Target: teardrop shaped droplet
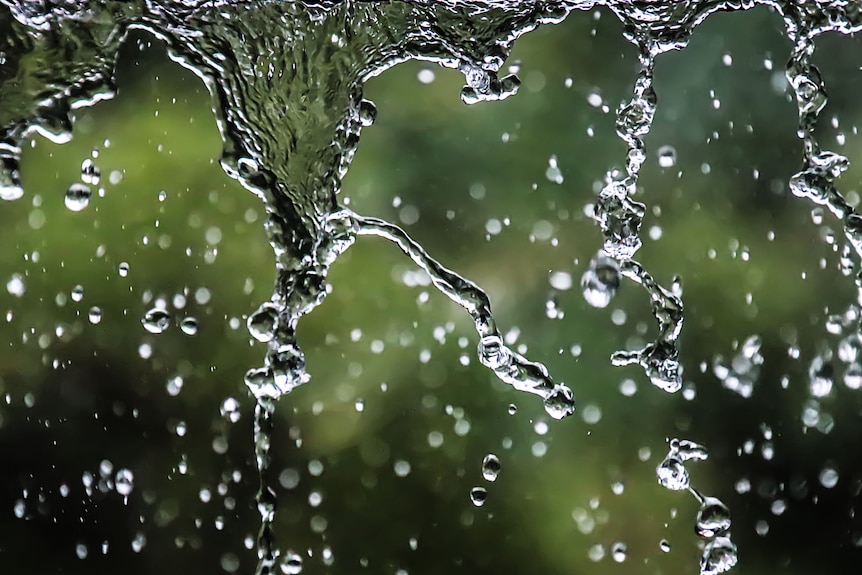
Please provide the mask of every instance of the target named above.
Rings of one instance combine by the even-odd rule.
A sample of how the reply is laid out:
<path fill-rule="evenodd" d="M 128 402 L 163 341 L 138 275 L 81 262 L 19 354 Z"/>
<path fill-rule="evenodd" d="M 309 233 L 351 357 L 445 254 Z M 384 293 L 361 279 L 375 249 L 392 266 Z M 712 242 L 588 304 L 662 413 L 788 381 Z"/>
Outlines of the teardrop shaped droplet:
<path fill-rule="evenodd" d="M 484 457 L 482 464 L 482 474 L 485 480 L 492 482 L 496 481 L 498 475 L 500 471 L 501 467 L 498 457 L 493 454 L 489 454 Z"/>
<path fill-rule="evenodd" d="M 484 505 L 486 501 L 487 497 L 487 490 L 482 487 L 474 487 L 470 493 L 470 498 L 472 502 L 476 507 L 480 507 Z"/>
<path fill-rule="evenodd" d="M 603 256 L 597 256 L 591 260 L 588 268 L 581 279 L 581 286 L 585 300 L 594 307 L 599 308 L 607 307 L 615 295 L 620 285 L 621 277 L 619 267 L 614 260 Z"/>

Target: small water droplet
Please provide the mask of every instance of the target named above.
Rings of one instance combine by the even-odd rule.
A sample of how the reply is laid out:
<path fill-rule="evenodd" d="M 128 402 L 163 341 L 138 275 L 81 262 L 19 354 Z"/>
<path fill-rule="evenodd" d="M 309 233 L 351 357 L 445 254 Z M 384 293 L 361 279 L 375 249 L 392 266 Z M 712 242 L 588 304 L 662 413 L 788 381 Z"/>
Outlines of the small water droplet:
<path fill-rule="evenodd" d="M 495 482 L 500 471 L 501 467 L 498 457 L 493 454 L 489 454 L 484 457 L 482 464 L 482 474 L 485 480 L 491 482 Z"/>
<path fill-rule="evenodd" d="M 132 471 L 123 467 L 122 469 L 118 470 L 115 477 L 115 487 L 117 492 L 125 497 L 131 494 L 134 486 L 134 475 Z"/>
<path fill-rule="evenodd" d="M 581 284 L 585 300 L 594 307 L 601 308 L 607 307 L 619 288 L 621 279 L 619 267 L 615 260 L 602 256 L 597 256 L 590 261 L 589 267 L 582 277 Z"/>
<path fill-rule="evenodd" d="M 81 211 L 88 206 L 92 193 L 90 187 L 86 185 L 78 183 L 74 183 L 67 189 L 64 201 L 67 208 L 72 211 L 77 212 Z"/>
<path fill-rule="evenodd" d="M 670 168 L 675 166 L 677 162 L 677 154 L 675 148 L 669 145 L 663 145 L 657 151 L 657 158 L 659 166 L 663 168 Z"/>
<path fill-rule="evenodd" d="M 88 315 L 88 319 L 91 324 L 95 325 L 100 323 L 102 318 L 102 312 L 100 308 L 96 306 L 90 308 Z"/>
<path fill-rule="evenodd" d="M 612 545 L 611 550 L 611 555 L 614 561 L 618 563 L 621 563 L 625 561 L 627 556 L 627 547 L 625 543 L 617 542 Z"/>
<path fill-rule="evenodd" d="M 128 263 L 126 262 L 121 262 L 118 267 L 118 274 L 122 277 L 127 277 L 129 273 L 130 267 Z"/>
<path fill-rule="evenodd" d="M 266 302 L 259 307 L 254 313 L 249 316 L 247 323 L 248 329 L 253 338 L 260 342 L 265 343 L 271 341 L 274 337 L 278 319 L 278 308 L 272 302 Z"/>
<path fill-rule="evenodd" d="M 516 405 L 514 404 L 509 404 L 507 411 L 509 415 L 514 415 L 517 413 L 518 409 Z"/>
<path fill-rule="evenodd" d="M 159 334 L 164 332 L 170 325 L 170 316 L 168 312 L 161 308 L 153 308 L 147 312 L 142 320 L 142 324 L 147 331 L 154 334 Z"/>
<path fill-rule="evenodd" d="M 474 487 L 470 492 L 470 498 L 472 502 L 476 507 L 480 507 L 484 505 L 486 501 L 487 497 L 487 490 L 482 487 Z"/>
<path fill-rule="evenodd" d="M 670 552 L 671 548 L 670 544 L 666 539 L 662 539 L 659 544 L 660 549 L 665 553 Z"/>
<path fill-rule="evenodd" d="M 180 327 L 181 331 L 187 335 L 196 335 L 199 329 L 199 325 L 197 319 L 193 317 L 185 317 L 180 323 Z"/>
<path fill-rule="evenodd" d="M 78 302 L 82 301 L 84 294 L 84 288 L 80 285 L 76 285 L 71 292 L 71 298 L 74 302 Z"/>

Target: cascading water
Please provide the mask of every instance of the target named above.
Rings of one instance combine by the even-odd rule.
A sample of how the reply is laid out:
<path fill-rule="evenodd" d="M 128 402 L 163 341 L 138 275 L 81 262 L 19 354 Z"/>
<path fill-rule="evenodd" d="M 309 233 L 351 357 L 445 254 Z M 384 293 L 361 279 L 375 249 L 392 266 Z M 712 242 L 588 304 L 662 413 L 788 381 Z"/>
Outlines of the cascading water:
<path fill-rule="evenodd" d="M 640 231 L 652 207 L 640 173 L 652 152 L 645 143 L 661 108 L 655 81 L 657 67 L 669 51 L 686 51 L 694 30 L 713 13 L 766 7 L 782 16 L 787 37 L 793 44 L 785 76 L 796 101 L 804 167 L 787 181 L 790 192 L 827 209 L 841 220 L 847 244 L 840 250 L 842 274 L 851 275 L 862 252 L 862 216 L 834 182 L 851 165 L 845 156 L 822 150 L 814 129 L 827 102 L 824 81 L 812 61 L 816 39 L 828 31 L 849 35 L 862 29 L 862 12 L 856 3 L 835 1 L 537 2 L 502 1 L 306 2 L 4 2 L 0 122 L 0 198 L 22 202 L 29 192 L 21 165 L 23 150 L 35 132 L 58 144 L 72 139 L 74 112 L 114 96 L 115 64 L 128 36 L 143 30 L 165 42 L 171 58 L 201 78 L 209 91 L 223 145 L 221 168 L 263 201 L 266 233 L 276 260 L 273 295 L 246 318 L 251 338 L 267 346 L 262 366 L 247 370 L 244 382 L 254 398 L 253 451 L 258 483 L 255 499 L 261 529 L 246 545 L 257 553 L 257 574 L 312 572 L 308 557 L 286 549 L 292 542 L 276 539 L 278 490 L 298 482 L 291 473 L 276 473 L 272 463 L 274 444 L 283 440 L 274 422 L 286 396 L 313 378 L 296 332 L 331 290 L 329 274 L 361 236 L 378 236 L 396 245 L 423 273 L 420 277 L 468 313 L 473 322 L 479 363 L 512 388 L 539 396 L 547 416 L 557 420 L 573 415 L 578 384 L 557 383 L 547 365 L 529 359 L 513 334 L 494 317 L 486 291 L 436 259 L 402 227 L 355 209 L 339 196 L 363 129 L 375 123 L 376 106 L 362 96 L 365 83 L 397 64 L 411 60 L 425 61 L 463 73 L 462 103 L 473 104 L 507 99 L 518 92 L 522 80 L 502 71 L 516 40 L 539 27 L 561 23 L 571 15 L 606 7 L 623 23 L 623 35 L 637 50 L 638 65 L 631 93 L 616 110 L 615 131 L 626 147 L 622 170 L 601 167 L 607 173 L 586 213 L 598 226 L 604 241 L 584 270 L 581 285 L 588 305 L 609 307 L 627 279 L 645 289 L 657 333 L 651 342 L 647 324 L 638 325 L 634 351 L 616 351 L 610 358 L 614 366 L 638 365 L 647 379 L 662 392 L 695 395 L 684 376 L 679 343 L 683 324 L 682 282 L 676 277 L 665 288 L 638 258 L 644 243 Z M 721 574 L 740 563 L 728 506 L 717 497 L 702 494 L 690 481 L 689 462 L 707 460 L 707 448 L 688 439 L 670 438 L 667 455 L 654 469 L 659 484 L 671 491 L 689 491 L 698 507 L 687 518 L 703 541 L 699 558 L 701 575 Z M 715 355 L 712 370 L 725 388 L 750 398 L 764 362 L 758 335 L 735 347 L 730 362 Z M 804 429 L 831 430 L 825 402 L 833 392 L 832 350 L 823 347 L 811 362 L 802 418 Z M 828 318 L 827 331 L 841 336 L 837 352 L 846 367 L 845 387 L 860 388 L 858 302 Z M 212 297 L 206 288 L 171 299 L 144 295 L 148 307 L 140 320 L 146 333 L 160 337 L 174 322 L 170 306 L 181 310 L 189 299 L 205 307 Z M 96 472 L 84 472 L 85 493 L 115 491 L 127 500 L 138 484 L 134 470 L 104 460 Z M 81 180 L 65 189 L 65 208 L 85 214 L 101 181 L 99 149 L 81 164 Z M 490 483 L 505 475 L 499 456 L 490 453 L 480 460 L 481 478 Z M 240 420 L 239 402 L 231 396 L 220 403 L 221 427 Z M 468 494 L 473 506 L 484 508 L 494 493 L 476 485 Z M 228 510 L 229 484 L 243 481 L 235 469 L 216 486 Z M 6 285 L 11 298 L 25 294 L 25 277 L 14 274 Z M 194 337 L 200 328 L 198 318 L 189 315 L 178 323 L 183 333 Z M 339 551 L 326 544 L 319 555 L 322 568 L 331 568 Z M 182 373 L 168 379 L 167 394 L 177 397 L 185 386 Z M 455 430 L 469 428 L 461 408 L 449 405 L 446 413 L 456 418 Z M 594 517 L 583 509 L 571 513 L 583 533 Z M 673 149 L 657 152 L 660 167 L 676 165 Z M 835 469 L 825 467 L 819 481 L 827 488 L 838 480 Z M 546 173 L 550 181 L 564 182 L 554 155 Z M 625 561 L 628 547 L 619 541 L 611 546 L 614 561 Z M 90 325 L 101 324 L 104 311 L 95 305 L 86 312 Z M 571 288 L 570 273 L 549 280 L 561 292 Z M 28 493 L 15 501 L 15 516 L 26 517 Z M 399 478 L 410 474 L 410 463 L 398 459 L 393 468 Z M 169 523 L 176 511 L 161 506 L 155 521 Z M 762 449 L 767 453 L 774 432 L 764 424 Z M 596 405 L 590 404 L 582 419 L 599 421 Z M 220 562 L 227 572 L 237 571 L 235 555 Z M 299 448 L 302 434 L 293 426 L 286 434 Z M 317 478 L 325 466 L 313 459 L 308 471 Z M 153 356 L 151 343 L 138 348 L 142 360 Z M 539 418 L 533 425 L 539 436 L 547 433 L 547 424 Z M 782 515 L 781 498 L 773 495 L 772 514 Z M 71 300 L 80 303 L 86 288 L 76 285 Z M 312 532 L 326 532 L 326 524 L 313 517 Z M 188 424 L 177 420 L 172 429 L 182 438 Z M 603 546 L 590 548 L 590 560 L 602 559 Z M 548 317 L 562 317 L 555 303 L 548 301 Z M 307 499 L 314 508 L 323 496 L 314 490 Z M 176 467 L 182 476 L 188 466 L 185 453 Z M 433 432 L 427 438 L 432 448 L 443 443 Z M 82 543 L 75 551 L 82 560 L 90 551 Z M 546 445 L 536 443 L 532 454 L 542 456 Z M 209 488 L 198 493 L 206 503 L 213 496 Z M 136 535 L 131 547 L 137 551 L 145 544 Z M 120 277 L 130 274 L 125 261 L 118 268 Z M 206 231 L 216 245 L 223 233 Z M 625 380 L 620 390 L 634 389 L 634 380 Z M 355 400 L 355 411 L 366 409 L 362 398 Z M 752 488 L 736 482 L 740 495 Z M 407 573 L 388 564 L 385 572 Z M 487 231 L 499 234 L 499 220 Z M 771 491 L 784 492 L 783 481 Z M 828 243 L 839 250 L 834 234 Z M 27 261 L 39 262 L 34 250 Z"/>

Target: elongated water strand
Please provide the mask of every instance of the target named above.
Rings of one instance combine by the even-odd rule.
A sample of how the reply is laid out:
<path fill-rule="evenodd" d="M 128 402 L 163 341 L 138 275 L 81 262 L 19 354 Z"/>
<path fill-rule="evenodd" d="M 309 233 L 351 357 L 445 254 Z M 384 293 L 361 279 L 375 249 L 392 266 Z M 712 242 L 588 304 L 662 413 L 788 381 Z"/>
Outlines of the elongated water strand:
<path fill-rule="evenodd" d="M 478 346 L 478 355 L 481 363 L 492 370 L 499 379 L 517 389 L 538 395 L 543 399 L 546 411 L 556 419 L 561 419 L 574 412 L 574 397 L 570 389 L 562 384 L 555 384 L 543 364 L 530 361 L 506 346 L 493 318 L 488 297 L 477 285 L 445 267 L 429 256 L 422 247 L 399 227 L 379 219 L 356 216 L 359 235 L 375 235 L 392 241 L 424 271 L 429 275 L 433 284 L 438 290 L 467 311 L 471 316 L 480 339 Z"/>

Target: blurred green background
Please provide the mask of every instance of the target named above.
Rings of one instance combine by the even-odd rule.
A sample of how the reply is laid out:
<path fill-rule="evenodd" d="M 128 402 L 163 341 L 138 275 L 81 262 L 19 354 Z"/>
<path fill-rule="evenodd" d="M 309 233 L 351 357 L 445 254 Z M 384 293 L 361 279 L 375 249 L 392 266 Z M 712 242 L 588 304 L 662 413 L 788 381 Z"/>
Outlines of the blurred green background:
<path fill-rule="evenodd" d="M 688 49 L 659 57 L 655 77 L 659 103 L 638 199 L 648 204 L 639 259 L 665 287 L 679 274 L 687 313 L 681 340 L 686 389 L 673 397 L 651 386 L 639 368 L 611 368 L 609 354 L 653 340 L 655 328 L 644 289 L 626 281 L 607 310 L 588 307 L 577 286 L 602 237 L 586 213 L 608 169 L 621 166 L 626 148 L 614 132 L 614 110 L 629 94 L 637 69 L 636 50 L 622 39 L 622 25 L 607 11 L 579 13 L 521 38 L 507 63 L 524 81 L 517 97 L 467 108 L 458 98 L 463 75 L 421 63 L 405 63 L 369 82 L 365 95 L 378 105 L 378 122 L 366 130 L 340 197 L 355 211 L 399 223 L 436 258 L 486 289 L 507 340 L 574 390 L 579 409 L 568 421 L 549 421 L 538 399 L 500 384 L 475 358 L 476 337 L 467 315 L 439 293 L 392 244 L 363 237 L 331 269 L 332 294 L 298 328 L 312 381 L 280 401 L 273 447 L 280 482 L 277 544 L 304 556 L 304 574 L 697 573 L 699 557 L 694 497 L 661 489 L 654 475 L 672 437 L 692 439 L 710 448 L 709 461 L 689 464 L 694 487 L 728 504 L 741 559 L 735 573 L 851 573 L 859 562 L 862 527 L 854 512 L 862 485 L 858 391 L 842 385 L 843 367 L 835 362 L 833 392 L 814 404 L 809 395 L 809 365 L 839 344 L 824 319 L 845 312 L 855 299 L 854 282 L 839 271 L 840 224 L 788 193 L 787 181 L 801 163 L 795 110 L 782 73 L 789 48 L 779 16 L 757 8 L 743 14 L 716 14 L 696 30 Z M 73 142 L 58 146 L 36 136 L 25 151 L 22 168 L 26 197 L 0 209 L 0 276 L 4 316 L 0 362 L 0 558 L 5 573 L 251 573 L 258 520 L 251 430 L 253 405 L 242 383 L 243 372 L 262 363 L 265 348 L 249 339 L 244 320 L 271 292 L 275 262 L 263 231 L 263 206 L 219 168 L 220 140 L 203 84 L 167 58 L 163 44 L 139 32 L 122 49 L 116 99 L 77 112 Z M 860 158 L 858 87 L 862 52 L 857 39 L 822 37 L 815 57 L 831 97 L 817 132 L 824 148 Z M 726 389 L 712 372 L 717 355 L 730 359 L 751 335 L 761 336 L 764 361 L 749 399 Z M 65 208 L 64 195 L 89 157 L 102 173 L 88 206 L 78 213 Z M 171 326 L 162 334 L 147 333 L 140 320 L 157 303 L 171 312 Z M 838 183 L 855 205 L 860 172 L 855 163 Z M 126 502 L 112 484 L 121 468 L 134 472 L 134 486 Z M 482 479 L 481 459 L 493 452 L 503 467 L 494 483 Z M 555 291 L 548 281 L 555 271 L 571 275 L 572 289 Z M 660 167 L 655 152 L 663 145 L 675 149 L 676 165 Z M 476 508 L 468 495 L 476 485 L 488 489 L 487 503 Z"/>

